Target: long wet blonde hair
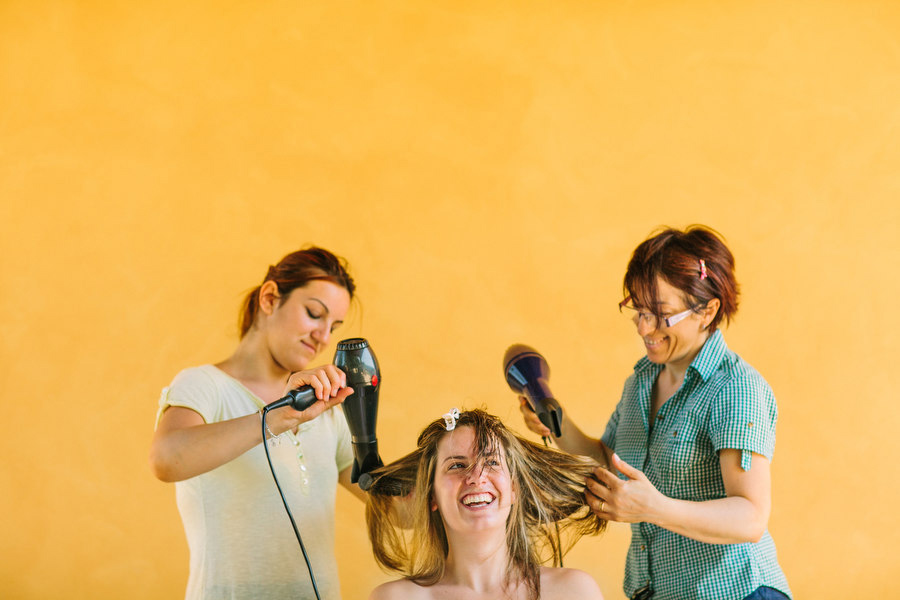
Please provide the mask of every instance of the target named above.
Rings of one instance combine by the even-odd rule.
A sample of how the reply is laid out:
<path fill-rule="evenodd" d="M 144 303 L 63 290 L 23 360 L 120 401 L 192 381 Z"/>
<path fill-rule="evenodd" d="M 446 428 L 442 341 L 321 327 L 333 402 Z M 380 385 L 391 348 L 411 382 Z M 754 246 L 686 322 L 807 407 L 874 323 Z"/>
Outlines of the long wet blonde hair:
<path fill-rule="evenodd" d="M 598 464 L 585 457 L 574 456 L 526 440 L 508 429 L 497 417 L 478 409 L 461 412 L 455 427 L 472 427 L 475 434 L 475 457 L 488 457 L 503 453 L 517 499 L 512 505 L 506 525 L 506 536 L 509 561 L 506 584 L 509 589 L 524 581 L 530 600 L 540 598 L 540 566 L 551 558 L 554 565 L 561 566 L 562 557 L 581 536 L 598 534 L 605 529 L 606 521 L 597 517 L 584 502 L 584 482 Z M 448 540 L 439 511 L 431 511 L 438 444 L 448 432 L 443 419 L 438 419 L 427 426 L 419 436 L 416 450 L 400 459 L 373 472 L 374 482 L 369 492 L 366 514 L 369 536 L 376 560 L 385 570 L 396 572 L 420 585 L 429 586 L 439 582 L 443 575 L 449 550 Z M 405 520 L 401 514 L 403 503 L 397 501 L 397 496 L 411 494 L 411 518 Z"/>

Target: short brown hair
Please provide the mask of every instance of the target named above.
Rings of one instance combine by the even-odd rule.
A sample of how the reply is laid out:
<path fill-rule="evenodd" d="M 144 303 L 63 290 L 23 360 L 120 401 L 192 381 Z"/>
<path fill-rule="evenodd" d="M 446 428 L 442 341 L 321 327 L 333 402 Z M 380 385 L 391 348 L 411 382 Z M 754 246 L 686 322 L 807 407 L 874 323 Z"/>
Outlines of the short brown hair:
<path fill-rule="evenodd" d="M 735 261 L 722 236 L 712 229 L 703 225 L 692 225 L 683 230 L 667 227 L 659 231 L 640 244 L 634 251 L 627 267 L 623 285 L 624 294 L 631 299 L 632 303 L 654 313 L 659 317 L 657 281 L 658 276 L 680 291 L 688 307 L 699 308 L 714 298 L 720 299 L 721 307 L 709 325 L 710 333 L 715 330 L 723 318 L 729 323 L 737 311 L 739 287 L 734 274 Z"/>

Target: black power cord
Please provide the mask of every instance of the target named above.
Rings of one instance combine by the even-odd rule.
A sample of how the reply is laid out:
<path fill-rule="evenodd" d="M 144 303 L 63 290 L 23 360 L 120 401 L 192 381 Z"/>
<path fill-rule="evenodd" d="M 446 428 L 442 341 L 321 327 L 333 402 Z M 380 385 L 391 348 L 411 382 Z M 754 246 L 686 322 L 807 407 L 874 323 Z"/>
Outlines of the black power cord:
<path fill-rule="evenodd" d="M 275 472 L 269 452 L 266 436 L 267 432 L 266 421 L 266 417 L 269 410 L 269 405 L 262 410 L 261 415 L 262 438 L 266 456 L 272 475 L 299 544 L 309 572 L 311 583 L 317 599 L 321 600 L 311 564 L 300 534 Z"/>

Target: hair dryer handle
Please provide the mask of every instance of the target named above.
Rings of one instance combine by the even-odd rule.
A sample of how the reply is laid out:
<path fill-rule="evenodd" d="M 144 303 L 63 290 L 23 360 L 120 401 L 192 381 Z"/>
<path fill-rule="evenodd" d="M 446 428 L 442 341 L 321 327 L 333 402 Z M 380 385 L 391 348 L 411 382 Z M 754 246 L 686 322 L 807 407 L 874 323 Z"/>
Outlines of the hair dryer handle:
<path fill-rule="evenodd" d="M 562 409 L 560 405 L 554 398 L 545 379 L 539 378 L 534 380 L 527 382 L 523 389 L 523 391 L 532 409 L 537 415 L 539 419 L 553 434 L 557 438 L 561 437 L 562 417 Z"/>
<path fill-rule="evenodd" d="M 314 404 L 317 400 L 314 388 L 308 385 L 302 386 L 289 390 L 286 395 L 277 401 L 266 406 L 265 408 L 266 412 L 286 406 L 291 406 L 294 410 L 302 412 Z"/>

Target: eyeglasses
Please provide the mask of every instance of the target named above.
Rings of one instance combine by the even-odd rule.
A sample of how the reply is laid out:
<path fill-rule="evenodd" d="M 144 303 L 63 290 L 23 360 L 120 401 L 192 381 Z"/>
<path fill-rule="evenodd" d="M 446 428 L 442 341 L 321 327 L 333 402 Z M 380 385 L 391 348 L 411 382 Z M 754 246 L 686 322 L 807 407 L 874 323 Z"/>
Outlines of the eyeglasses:
<path fill-rule="evenodd" d="M 673 327 L 703 305 L 696 305 L 676 314 L 669 316 L 661 316 L 653 313 L 640 310 L 628 304 L 632 300 L 630 296 L 618 304 L 620 312 L 624 314 L 629 314 L 631 319 L 637 324 L 641 321 L 645 322 L 654 330 L 660 328 L 660 318 L 666 328 Z"/>

